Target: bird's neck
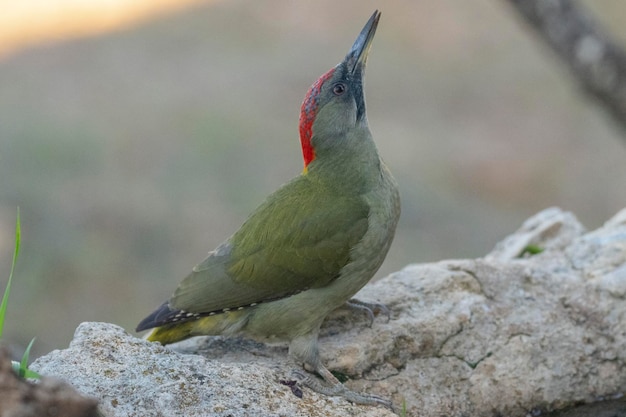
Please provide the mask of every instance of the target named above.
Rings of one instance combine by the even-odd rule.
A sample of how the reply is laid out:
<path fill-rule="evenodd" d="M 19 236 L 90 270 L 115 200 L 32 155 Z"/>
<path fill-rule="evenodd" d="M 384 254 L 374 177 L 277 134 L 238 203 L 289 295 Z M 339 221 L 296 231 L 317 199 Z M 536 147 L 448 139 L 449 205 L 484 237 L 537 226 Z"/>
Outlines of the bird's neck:
<path fill-rule="evenodd" d="M 365 192 L 377 185 L 380 180 L 381 160 L 366 123 L 362 128 L 340 138 L 334 138 L 334 140 L 341 141 L 340 145 L 325 149 L 316 149 L 315 158 L 308 166 L 306 173 L 312 180 L 318 181 L 334 188 L 341 192 Z"/>

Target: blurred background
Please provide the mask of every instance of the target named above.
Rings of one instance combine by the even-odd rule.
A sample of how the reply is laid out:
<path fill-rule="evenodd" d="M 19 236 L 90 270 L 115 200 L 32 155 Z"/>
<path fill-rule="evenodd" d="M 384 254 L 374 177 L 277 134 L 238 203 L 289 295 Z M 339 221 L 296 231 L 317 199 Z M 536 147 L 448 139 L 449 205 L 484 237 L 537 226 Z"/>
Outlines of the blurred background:
<path fill-rule="evenodd" d="M 366 92 L 370 125 L 381 153 L 399 181 L 403 198 L 403 213 L 394 244 L 378 278 L 412 263 L 483 256 L 527 218 L 550 205 L 573 211 L 590 230 L 597 227 L 626 205 L 626 139 L 604 112 L 581 94 L 565 69 L 502 0 L 401 0 L 383 3 L 367 0 L 299 2 L 283 0 L 241 1 L 0 0 L 3 12 L 0 16 L 0 289 L 4 288 L 10 270 L 17 205 L 22 209 L 22 250 L 11 295 L 4 338 L 19 354 L 35 335 L 33 357 L 67 345 L 80 321 L 112 321 L 132 331 L 138 321 L 168 297 L 181 278 L 213 248 L 232 233 L 263 198 L 302 169 L 297 127 L 301 99 L 317 77 L 340 61 L 375 8 L 384 12 L 368 62 Z M 626 45 L 626 2 L 588 0 L 582 3 Z"/>

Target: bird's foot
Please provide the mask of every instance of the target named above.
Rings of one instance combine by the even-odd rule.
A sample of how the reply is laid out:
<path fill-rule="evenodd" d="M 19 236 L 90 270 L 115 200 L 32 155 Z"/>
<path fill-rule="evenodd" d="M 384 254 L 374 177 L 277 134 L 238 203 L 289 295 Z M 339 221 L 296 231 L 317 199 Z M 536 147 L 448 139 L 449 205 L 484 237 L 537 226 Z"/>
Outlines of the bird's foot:
<path fill-rule="evenodd" d="M 300 385 L 308 388 L 322 395 L 335 396 L 340 396 L 353 403 L 363 405 L 381 405 L 396 412 L 394 405 L 390 400 L 375 395 L 358 393 L 350 390 L 338 381 L 330 385 L 303 370 L 292 370 L 292 376 Z"/>
<path fill-rule="evenodd" d="M 376 313 L 380 313 L 384 314 L 387 318 L 387 322 L 389 322 L 391 316 L 390 311 L 387 306 L 381 303 L 369 302 L 365 302 L 354 298 L 349 300 L 344 304 L 349 308 L 365 312 L 370 320 L 370 328 L 373 324 Z"/>

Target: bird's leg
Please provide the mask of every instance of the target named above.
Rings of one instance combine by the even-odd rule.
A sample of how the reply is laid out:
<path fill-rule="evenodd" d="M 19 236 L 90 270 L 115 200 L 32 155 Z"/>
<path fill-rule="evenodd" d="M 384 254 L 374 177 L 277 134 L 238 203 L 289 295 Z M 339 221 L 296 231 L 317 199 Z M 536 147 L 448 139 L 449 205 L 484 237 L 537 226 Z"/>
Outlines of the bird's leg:
<path fill-rule="evenodd" d="M 384 314 L 387 318 L 387 322 L 389 322 L 391 314 L 389 309 L 384 304 L 380 303 L 370 302 L 365 302 L 354 298 L 349 300 L 345 304 L 348 308 L 357 310 L 365 312 L 370 320 L 370 327 L 372 326 L 375 318 L 375 313 L 380 313 Z"/>
<path fill-rule="evenodd" d="M 298 362 L 303 364 L 305 369 L 315 372 L 321 376 L 323 381 L 302 369 L 297 369 L 292 372 L 292 376 L 303 386 L 323 395 L 336 396 L 341 396 L 353 403 L 367 405 L 382 405 L 394 411 L 393 403 L 386 399 L 374 395 L 357 393 L 350 390 L 341 383 L 321 362 L 317 345 L 317 334 L 315 334 L 293 339 L 290 344 L 289 351 L 290 357 Z"/>

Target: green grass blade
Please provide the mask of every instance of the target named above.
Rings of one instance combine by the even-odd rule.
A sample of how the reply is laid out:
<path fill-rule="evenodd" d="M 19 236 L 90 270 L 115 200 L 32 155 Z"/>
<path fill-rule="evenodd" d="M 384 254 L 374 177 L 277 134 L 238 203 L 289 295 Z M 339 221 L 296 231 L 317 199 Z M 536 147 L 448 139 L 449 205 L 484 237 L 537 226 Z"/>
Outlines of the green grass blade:
<path fill-rule="evenodd" d="M 25 369 L 23 378 L 37 379 L 41 379 L 41 375 L 36 372 L 29 369 Z M 14 361 L 12 361 L 12 365 L 13 371 L 17 374 L 21 373 L 20 372 L 20 362 Z"/>
<path fill-rule="evenodd" d="M 30 351 L 35 340 L 35 338 L 33 338 L 30 342 L 25 351 L 23 355 L 20 363 L 19 370 L 18 374 L 22 377 L 25 377 L 26 373 L 28 369 L 28 361 L 29 359 Z"/>
<path fill-rule="evenodd" d="M 41 379 L 41 375 L 40 375 L 36 372 L 29 369 L 25 369 L 23 378 L 37 379 Z M 16 361 L 13 361 L 13 370 L 15 373 L 19 373 L 19 371 L 20 363 Z"/>
<path fill-rule="evenodd" d="M 9 278 L 7 283 L 0 307 L 0 340 L 2 337 L 2 332 L 3 332 L 5 316 L 8 302 L 8 298 L 10 293 L 12 278 L 19 254 L 21 234 L 20 221 L 20 212 L 18 206 L 17 213 L 16 227 L 15 238 L 15 247 L 12 262 Z"/>
<path fill-rule="evenodd" d="M 26 378 L 37 379 L 41 379 L 41 375 L 34 371 L 30 369 L 27 369 L 26 368 L 24 377 Z"/>

